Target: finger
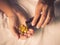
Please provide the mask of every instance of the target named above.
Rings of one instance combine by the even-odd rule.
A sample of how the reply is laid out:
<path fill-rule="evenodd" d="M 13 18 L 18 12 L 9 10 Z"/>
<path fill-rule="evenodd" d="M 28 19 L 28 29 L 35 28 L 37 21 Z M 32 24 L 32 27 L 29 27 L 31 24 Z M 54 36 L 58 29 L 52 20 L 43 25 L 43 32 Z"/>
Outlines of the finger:
<path fill-rule="evenodd" d="M 33 29 L 29 29 L 30 34 L 32 35 L 34 32 L 34 30 Z"/>
<path fill-rule="evenodd" d="M 46 26 L 44 25 L 47 25 L 48 21 L 49 22 L 51 18 L 50 14 L 51 16 L 51 11 L 50 10 L 52 9 L 49 9 L 46 20 L 45 21 L 43 25 L 41 26 L 42 28 Z"/>
<path fill-rule="evenodd" d="M 34 26 L 35 26 L 36 23 L 40 15 L 39 15 L 41 11 L 42 5 L 37 5 L 34 18 L 33 19 L 31 23 L 33 27 Z"/>
<path fill-rule="evenodd" d="M 27 34 L 28 39 L 30 36 L 31 38 L 31 34 Z"/>
<path fill-rule="evenodd" d="M 30 34 L 30 31 L 28 29 L 27 34 Z"/>
<path fill-rule="evenodd" d="M 31 35 L 30 31 L 27 31 L 27 33 L 24 33 L 24 37 L 25 36 L 29 38 Z"/>
<path fill-rule="evenodd" d="M 25 36 L 27 36 L 27 33 L 24 33 Z"/>
<path fill-rule="evenodd" d="M 27 34 L 31 34 L 31 36 L 34 32 L 34 30 L 33 29 L 29 29 L 27 32 Z"/>
<path fill-rule="evenodd" d="M 45 6 L 44 8 L 43 6 L 41 18 L 40 19 L 36 26 L 36 28 L 40 28 L 43 23 L 45 19 L 47 14 L 47 10 L 48 6 Z"/>
<path fill-rule="evenodd" d="M 27 31 L 27 37 L 29 38 L 31 35 L 30 31 Z"/>
<path fill-rule="evenodd" d="M 28 38 L 32 36 L 34 31 L 31 29 L 30 28 L 28 32 L 27 30 L 27 36 Z"/>
<path fill-rule="evenodd" d="M 20 39 L 25 40 L 23 39 L 27 39 L 27 36 L 23 35 L 20 35 Z"/>

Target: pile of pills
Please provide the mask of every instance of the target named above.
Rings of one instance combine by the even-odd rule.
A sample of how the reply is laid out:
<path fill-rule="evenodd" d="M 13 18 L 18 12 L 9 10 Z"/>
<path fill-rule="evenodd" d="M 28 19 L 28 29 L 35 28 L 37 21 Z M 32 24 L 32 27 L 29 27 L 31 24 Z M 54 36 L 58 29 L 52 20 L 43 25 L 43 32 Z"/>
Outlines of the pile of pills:
<path fill-rule="evenodd" d="M 23 25 L 20 25 L 19 28 L 19 32 L 22 34 L 26 33 L 28 31 L 28 27 Z"/>

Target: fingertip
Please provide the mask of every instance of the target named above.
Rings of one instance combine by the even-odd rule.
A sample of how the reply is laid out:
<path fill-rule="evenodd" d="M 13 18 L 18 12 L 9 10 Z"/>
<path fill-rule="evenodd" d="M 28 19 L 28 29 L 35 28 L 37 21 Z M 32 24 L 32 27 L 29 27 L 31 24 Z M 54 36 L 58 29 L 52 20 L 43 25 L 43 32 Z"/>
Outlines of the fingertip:
<path fill-rule="evenodd" d="M 31 31 L 27 31 L 27 34 L 31 33 L 29 32 Z"/>
<path fill-rule="evenodd" d="M 29 37 L 27 38 L 31 37 L 31 34 L 26 35 Z"/>
<path fill-rule="evenodd" d="M 35 25 L 33 21 L 31 24 L 33 27 Z"/>
<path fill-rule="evenodd" d="M 27 36 L 23 35 L 20 35 L 20 39 L 24 40 L 27 39 Z"/>
<path fill-rule="evenodd" d="M 33 29 L 29 29 L 29 31 L 32 35 L 34 32 L 34 30 Z"/>
<path fill-rule="evenodd" d="M 41 26 L 36 26 L 37 29 L 41 28 L 39 27 Z"/>
<path fill-rule="evenodd" d="M 24 33 L 24 36 L 27 36 L 27 33 Z"/>

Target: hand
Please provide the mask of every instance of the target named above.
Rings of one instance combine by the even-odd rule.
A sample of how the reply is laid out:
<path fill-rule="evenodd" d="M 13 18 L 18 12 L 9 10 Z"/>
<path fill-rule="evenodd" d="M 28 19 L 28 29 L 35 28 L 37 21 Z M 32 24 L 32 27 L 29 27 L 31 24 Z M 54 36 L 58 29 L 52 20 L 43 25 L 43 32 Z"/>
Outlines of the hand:
<path fill-rule="evenodd" d="M 24 17 L 22 12 L 16 12 L 14 9 L 14 11 L 18 17 L 19 21 L 19 23 L 25 26 L 27 26 L 26 23 L 26 18 Z M 28 31 L 26 33 L 22 34 L 21 33 L 19 39 L 26 39 L 32 36 L 34 32 L 32 29 L 28 29 Z"/>
<path fill-rule="evenodd" d="M 28 29 L 28 31 L 25 33 L 24 34 L 20 34 L 20 32 L 19 32 L 18 28 L 15 27 L 18 27 L 19 25 L 16 23 L 19 22 L 19 21 L 17 21 L 17 19 L 15 15 L 12 17 L 11 18 L 9 17 L 9 28 L 10 28 L 10 30 L 14 36 L 19 39 L 23 39 L 24 40 L 24 39 L 30 38 L 33 35 L 34 31 L 32 29 Z M 22 20 L 20 20 L 20 24 L 22 24 L 25 25 L 24 21 L 25 22 L 25 18 L 23 16 L 21 17 Z M 19 15 L 19 18 L 21 15 Z M 23 20 L 23 21 L 22 21 Z"/>
<path fill-rule="evenodd" d="M 21 35 L 16 27 L 17 27 L 21 24 L 26 25 L 25 22 L 26 21 L 25 17 L 24 17 L 22 12 L 16 12 L 16 10 L 15 10 L 9 6 L 6 2 L 2 1 L 0 1 L 0 9 L 5 13 L 8 18 L 8 26 L 11 32 L 14 36 L 14 37 L 22 39 L 23 38 L 23 39 L 27 38 L 31 36 L 33 32 L 33 30 L 29 29 L 30 30 L 26 32 L 28 33 L 24 33 L 24 35 Z M 22 36 L 23 36 L 24 37 L 22 37 Z"/>
<path fill-rule="evenodd" d="M 19 38 L 20 36 L 18 35 L 20 35 L 17 29 L 15 28 L 18 27 L 18 22 L 20 21 L 17 21 L 17 19 L 15 15 L 11 16 L 13 17 L 8 17 L 8 26 L 11 32 L 14 37 Z"/>
<path fill-rule="evenodd" d="M 54 14 L 54 7 L 47 4 L 46 4 L 39 2 L 38 3 L 35 10 L 35 15 L 32 22 L 31 21 L 32 26 L 36 26 L 36 28 L 38 28 L 42 27 L 42 28 L 46 26 L 44 25 L 47 25 L 50 21 L 52 18 Z M 39 22 L 38 20 L 39 18 Z M 52 3 L 52 5 L 53 5 L 53 4 Z M 37 23 L 37 21 L 38 21 L 38 22 Z"/>
<path fill-rule="evenodd" d="M 0 10 L 1 10 L 5 13 L 9 20 L 8 23 L 9 21 L 8 26 L 13 35 L 18 38 L 18 33 L 16 31 L 15 27 L 17 24 L 16 18 L 17 20 L 16 16 L 12 10 L 12 8 L 4 1 L 0 1 Z"/>
<path fill-rule="evenodd" d="M 29 38 L 33 35 L 34 31 L 31 29 L 30 28 L 27 32 L 22 35 L 21 33 L 20 35 L 20 39 L 25 39 Z"/>

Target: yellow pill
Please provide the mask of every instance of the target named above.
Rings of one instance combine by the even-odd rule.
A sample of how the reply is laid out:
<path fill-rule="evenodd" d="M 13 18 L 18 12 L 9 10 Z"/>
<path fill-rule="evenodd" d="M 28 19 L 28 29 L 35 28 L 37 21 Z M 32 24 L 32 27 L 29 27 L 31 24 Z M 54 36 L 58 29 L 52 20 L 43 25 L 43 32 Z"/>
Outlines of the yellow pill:
<path fill-rule="evenodd" d="M 28 31 L 28 27 L 23 25 L 20 25 L 19 27 L 19 31 L 22 33 L 26 33 Z"/>

